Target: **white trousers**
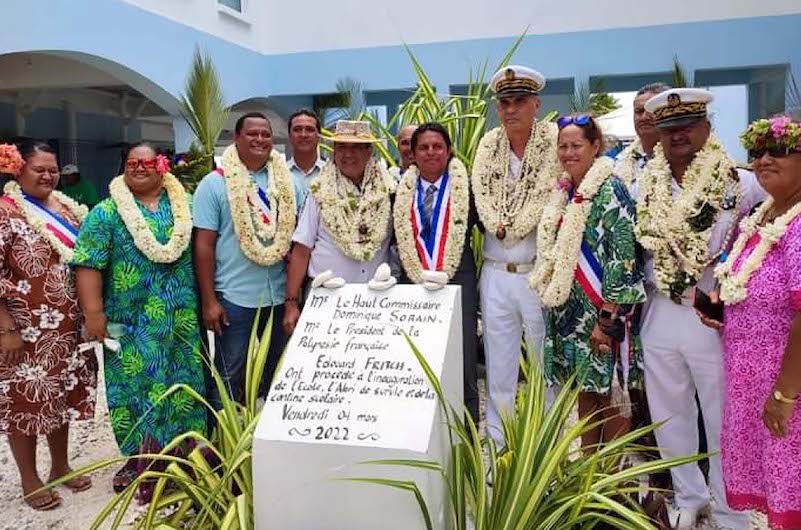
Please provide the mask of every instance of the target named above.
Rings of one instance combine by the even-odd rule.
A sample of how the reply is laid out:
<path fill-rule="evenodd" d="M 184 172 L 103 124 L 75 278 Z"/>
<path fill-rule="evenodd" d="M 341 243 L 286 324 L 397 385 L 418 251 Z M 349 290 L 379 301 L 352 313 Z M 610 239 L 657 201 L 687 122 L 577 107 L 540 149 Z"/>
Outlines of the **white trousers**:
<path fill-rule="evenodd" d="M 724 391 L 724 378 L 721 340 L 717 332 L 703 325 L 692 307 L 676 304 L 662 294 L 654 294 L 650 299 L 641 334 L 644 349 L 645 385 L 652 421 L 657 422 L 668 421 L 654 433 L 663 458 L 672 458 L 697 454 L 699 448 L 698 409 L 695 398 L 697 392 L 705 427 L 708 452 L 719 453 Z M 710 489 L 713 497 L 712 512 L 714 520 L 721 526 L 734 530 L 747 529 L 750 514 L 732 510 L 727 506 L 720 458 L 716 455 L 709 458 L 709 488 L 698 465 L 693 463 L 671 469 L 676 504 L 680 508 L 698 510 L 710 502 Z"/>
<path fill-rule="evenodd" d="M 503 444 L 501 413 L 511 414 L 514 410 L 521 352 L 521 338 L 525 337 L 531 361 L 538 361 L 542 366 L 542 346 L 545 333 L 543 310 L 537 293 L 528 286 L 528 274 L 516 274 L 484 266 L 481 273 L 480 289 L 487 381 L 486 427 L 488 435 L 492 437 L 500 448 Z"/>

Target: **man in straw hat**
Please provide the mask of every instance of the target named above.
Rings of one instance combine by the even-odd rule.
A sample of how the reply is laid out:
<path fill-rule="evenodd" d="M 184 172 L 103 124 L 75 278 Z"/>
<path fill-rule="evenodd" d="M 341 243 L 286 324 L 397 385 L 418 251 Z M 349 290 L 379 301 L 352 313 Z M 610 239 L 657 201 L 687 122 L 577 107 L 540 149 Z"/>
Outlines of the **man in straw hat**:
<path fill-rule="evenodd" d="M 289 250 L 302 190 L 294 183 L 283 156 L 272 149 L 272 127 L 266 116 L 255 111 L 239 117 L 235 125 L 234 143 L 226 148 L 219 168 L 205 177 L 198 186 L 193 200 L 194 256 L 205 327 L 215 333 L 215 365 L 234 399 L 244 399 L 244 379 L 250 333 L 255 319 L 259 315 L 259 337 L 262 332 L 272 309 L 276 319 L 282 318 L 286 283 L 286 269 L 284 258 Z M 261 391 L 265 393 L 286 341 L 280 326 L 274 326 Z M 211 402 L 216 407 L 221 405 L 216 394 L 216 386 L 212 385 Z"/>
<path fill-rule="evenodd" d="M 333 157 L 312 182 L 293 240 L 294 245 L 290 255 L 286 307 L 283 323 L 286 334 L 291 334 L 300 316 L 299 299 L 305 279 L 327 276 L 334 276 L 329 281 L 335 283 L 368 283 L 376 274 L 380 265 L 390 261 L 389 247 L 392 236 L 391 197 L 395 184 L 384 164 L 372 156 L 372 145 L 379 141 L 373 134 L 368 122 L 340 120 L 336 125 L 333 137 L 334 149 Z"/>
<path fill-rule="evenodd" d="M 720 528 L 745 529 L 748 523 L 748 514 L 735 513 L 727 506 L 719 457 L 723 387 L 722 349 L 719 334 L 703 325 L 693 307 L 693 293 L 699 299 L 698 291 L 711 292 L 715 285 L 713 267 L 728 250 L 739 221 L 765 196 L 752 173 L 738 170 L 718 139 L 712 134 L 707 108 L 714 96 L 706 90 L 685 88 L 664 90 L 647 101 L 645 109 L 654 116 L 659 138 L 651 159 L 631 190 L 637 201 L 637 239 L 646 250 L 646 278 L 650 302 L 641 333 L 644 348 L 645 386 L 653 422 L 668 422 L 656 431 L 657 444 L 664 458 L 692 455 L 698 452 L 698 411 L 694 395 L 699 396 L 710 456 L 709 488 L 697 463 L 671 469 L 676 504 L 668 510 L 671 524 L 678 529 L 691 529 L 709 503 L 711 489 L 713 522 Z"/>
<path fill-rule="evenodd" d="M 486 418 L 488 434 L 499 444 L 503 444 L 501 413 L 513 413 L 521 348 L 521 336 L 525 336 L 531 360 L 540 359 L 545 329 L 540 299 L 528 286 L 528 276 L 532 270 L 536 253 L 535 232 L 547 195 L 556 184 L 556 127 L 552 124 L 536 122 L 541 103 L 538 94 L 545 86 L 545 79 L 538 71 L 522 66 L 508 66 L 498 71 L 491 80 L 491 87 L 497 99 L 497 111 L 503 125 L 486 133 L 478 148 L 473 169 L 472 184 L 478 214 L 485 231 L 483 251 L 484 263 L 480 284 L 481 303 L 487 371 L 488 399 Z"/>

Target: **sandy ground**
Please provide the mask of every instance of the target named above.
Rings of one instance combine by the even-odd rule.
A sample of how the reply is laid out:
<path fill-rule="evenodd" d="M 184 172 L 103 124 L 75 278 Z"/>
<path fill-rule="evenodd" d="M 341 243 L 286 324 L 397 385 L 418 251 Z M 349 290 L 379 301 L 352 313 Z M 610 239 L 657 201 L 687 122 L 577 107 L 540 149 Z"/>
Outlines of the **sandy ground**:
<path fill-rule="evenodd" d="M 66 488 L 58 488 L 62 498 L 62 506 L 48 512 L 37 512 L 27 507 L 22 500 L 17 469 L 5 438 L 0 441 L 0 529 L 15 530 L 85 530 L 89 528 L 96 514 L 111 500 L 113 493 L 111 486 L 112 477 L 119 465 L 115 465 L 93 474 L 93 488 L 75 495 Z M 118 456 L 117 447 L 109 425 L 104 386 L 101 379 L 98 395 L 98 405 L 94 420 L 73 424 L 70 434 L 70 453 L 74 469 L 101 460 Z M 43 438 L 38 446 L 38 455 L 40 476 L 46 477 L 49 470 L 49 455 Z M 762 516 L 755 516 L 750 527 L 754 530 L 768 529 Z M 483 412 L 485 395 L 483 379 L 480 383 Z M 711 526 L 705 523 L 699 525 L 698 530 L 712 530 Z"/>

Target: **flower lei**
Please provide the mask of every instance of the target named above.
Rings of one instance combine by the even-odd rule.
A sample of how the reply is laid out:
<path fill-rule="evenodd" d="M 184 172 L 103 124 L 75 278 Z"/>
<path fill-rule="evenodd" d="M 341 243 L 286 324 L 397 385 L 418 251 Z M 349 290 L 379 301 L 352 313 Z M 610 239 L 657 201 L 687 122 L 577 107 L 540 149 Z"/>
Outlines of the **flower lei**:
<path fill-rule="evenodd" d="M 680 195 L 674 200 L 672 192 L 673 179 L 670 167 L 660 144 L 655 145 L 654 156 L 648 163 L 639 180 L 640 194 L 637 206 L 637 222 L 635 228 L 637 239 L 643 247 L 653 253 L 657 289 L 674 299 L 679 298 L 686 289 L 697 282 L 710 262 L 709 237 L 718 213 L 721 209 L 728 190 L 732 184 L 736 185 L 739 205 L 740 186 L 736 175 L 735 164 L 728 156 L 719 140 L 714 136 L 710 136 L 703 148 L 698 152 L 683 176 Z"/>
<path fill-rule="evenodd" d="M 12 200 L 24 217 L 26 221 L 57 253 L 62 264 L 68 264 L 73 259 L 73 249 L 67 246 L 48 229 L 45 222 L 40 216 L 36 215 L 24 197 L 20 185 L 15 181 L 9 181 L 3 188 L 4 194 Z M 88 214 L 88 208 L 60 192 L 55 190 L 51 192 L 61 205 L 71 213 L 81 224 Z"/>
<path fill-rule="evenodd" d="M 504 127 L 491 130 L 482 138 L 475 157 L 472 179 L 474 198 L 479 218 L 488 230 L 494 230 L 497 237 L 506 246 L 512 246 L 532 232 L 538 224 L 547 194 L 553 189 L 556 183 L 557 166 L 556 145 L 557 130 L 555 124 L 535 122 L 523 155 L 521 176 L 516 182 L 508 178 L 510 143 Z"/>
<path fill-rule="evenodd" d="M 329 161 L 310 185 L 310 192 L 319 205 L 322 219 L 339 249 L 347 256 L 358 261 L 370 261 L 386 237 L 390 216 L 390 195 L 394 187 L 394 180 L 384 165 L 372 157 L 366 167 L 362 183 L 362 192 L 346 177 L 338 170 L 333 161 Z"/>
<path fill-rule="evenodd" d="M 283 155 L 273 150 L 268 161 L 269 171 L 269 180 L 267 194 L 272 211 L 277 213 L 270 222 L 265 222 L 257 202 L 258 186 L 241 160 L 235 145 L 230 145 L 225 150 L 222 157 L 222 164 L 232 220 L 243 254 L 249 259 L 260 266 L 270 266 L 282 260 L 289 250 L 296 221 L 296 205 L 292 178 L 286 165 Z M 268 240 L 271 244 L 265 244 Z"/>
<path fill-rule="evenodd" d="M 775 202 L 770 196 L 753 214 L 742 221 L 740 225 L 741 232 L 726 260 L 718 265 L 715 270 L 715 276 L 720 282 L 720 299 L 731 306 L 747 299 L 747 284 L 752 274 L 761 267 L 763 261 L 772 248 L 784 235 L 789 225 L 801 212 L 801 203 L 797 204 L 785 213 L 771 222 L 760 228 L 760 224 Z M 733 272 L 733 266 L 743 251 L 747 243 L 758 230 L 760 237 L 759 242 L 751 254 L 741 266 L 738 272 Z"/>
<path fill-rule="evenodd" d="M 178 260 L 191 243 L 192 222 L 187 195 L 185 190 L 176 177 L 166 172 L 163 176 L 163 186 L 167 193 L 173 215 L 173 231 L 168 243 L 162 244 L 157 240 L 124 180 L 124 175 L 120 175 L 112 180 L 109 186 L 110 197 L 116 205 L 119 214 L 135 245 L 151 262 L 160 263 L 172 263 Z"/>
<path fill-rule="evenodd" d="M 451 208 L 447 229 L 448 236 L 444 250 L 443 271 L 452 279 L 460 263 L 464 246 L 469 210 L 469 182 L 466 169 L 463 163 L 454 156 L 448 164 L 450 195 L 449 201 Z M 417 248 L 416 239 L 413 233 L 411 218 L 413 204 L 415 200 L 419 171 L 413 164 L 404 174 L 398 186 L 394 210 L 394 223 L 398 249 L 403 266 L 410 279 L 416 283 L 423 283 L 422 274 L 423 270 Z"/>
<path fill-rule="evenodd" d="M 0 172 L 9 174 L 15 176 L 19 175 L 25 163 L 18 150 L 14 144 L 0 144 Z"/>
<path fill-rule="evenodd" d="M 638 138 L 623 150 L 618 157 L 614 167 L 615 174 L 627 187 L 632 185 L 635 179 L 635 174 L 640 161 L 644 159 L 646 155 L 642 147 L 641 140 Z"/>
<path fill-rule="evenodd" d="M 613 175 L 613 163 L 607 156 L 596 159 L 580 184 L 572 201 L 568 205 L 568 197 L 569 178 L 566 174 L 561 181 L 568 184 L 552 191 L 545 206 L 537 234 L 537 244 L 538 254 L 535 268 L 529 278 L 529 285 L 538 291 L 545 306 L 552 308 L 558 307 L 567 302 L 572 286 L 588 215 L 592 207 L 592 202 L 599 189 Z"/>

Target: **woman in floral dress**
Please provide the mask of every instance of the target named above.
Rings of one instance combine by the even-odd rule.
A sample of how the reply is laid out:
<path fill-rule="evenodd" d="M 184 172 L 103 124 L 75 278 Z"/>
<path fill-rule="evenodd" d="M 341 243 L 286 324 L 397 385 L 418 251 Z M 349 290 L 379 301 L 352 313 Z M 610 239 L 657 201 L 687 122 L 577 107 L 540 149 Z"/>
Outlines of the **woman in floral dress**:
<path fill-rule="evenodd" d="M 720 284 L 720 297 L 725 304 L 723 331 L 726 390 L 721 441 L 722 464 L 728 504 L 738 510 L 756 509 L 767 514 L 769 525 L 774 529 L 801 530 L 801 407 L 798 402 L 801 394 L 801 124 L 784 117 L 754 122 L 743 135 L 743 144 L 748 149 L 759 183 L 770 196 L 741 226 L 741 232 L 727 260 L 715 270 Z M 702 318 L 707 324 L 720 329 L 721 323 Z"/>
<path fill-rule="evenodd" d="M 0 145 L 0 171 L 14 175 L 16 179 L 6 184 L 0 206 L 0 432 L 6 434 L 20 473 L 21 483 L 27 504 L 37 510 L 53 509 L 61 503 L 56 492 L 49 489 L 30 495 L 43 487 L 36 465 L 37 436 L 46 436 L 51 454 L 50 481 L 71 472 L 68 460 L 68 430 L 70 421 L 93 418 L 96 382 L 96 360 L 91 354 L 78 352 L 80 315 L 74 284 L 68 265 L 78 228 L 88 210 L 55 190 L 60 175 L 54 151 L 45 143 L 30 143 L 21 146 L 21 153 L 12 145 Z M 89 477 L 77 477 L 64 484 L 74 491 L 82 491 L 92 486 Z"/>
<path fill-rule="evenodd" d="M 632 324 L 634 306 L 645 301 L 642 269 L 635 258 L 634 222 L 635 206 L 623 183 L 612 175 L 612 161 L 599 155 L 603 145 L 602 131 L 590 115 L 565 116 L 559 120 L 558 155 L 564 172 L 558 188 L 548 198 L 538 230 L 538 255 L 531 282 L 547 309 L 544 351 L 545 373 L 549 383 L 563 385 L 575 374 L 582 391 L 579 397 L 579 417 L 597 414 L 607 422 L 582 436 L 582 445 L 590 451 L 603 441 L 607 442 L 629 429 L 629 422 L 612 403 L 613 383 L 617 372 L 620 385 L 639 389 L 642 385 L 642 353 L 636 326 Z"/>
<path fill-rule="evenodd" d="M 96 340 L 113 335 L 122 345 L 118 352 L 106 351 L 104 368 L 112 427 L 121 452 L 127 456 L 157 452 L 179 434 L 189 431 L 205 432 L 205 411 L 202 405 L 182 390 L 160 399 L 173 384 L 186 384 L 201 395 L 205 394 L 204 361 L 201 357 L 197 294 L 190 246 L 191 224 L 189 197 L 175 177 L 168 173 L 165 159 L 157 156 L 151 146 L 142 145 L 132 148 L 126 160 L 125 174 L 114 179 L 109 187 L 111 197 L 98 204 L 89 214 L 78 237 L 73 263 L 77 268 L 78 295 L 86 319 L 87 335 Z M 114 486 L 118 491 L 126 487 L 150 463 L 131 458 L 115 477 Z"/>

